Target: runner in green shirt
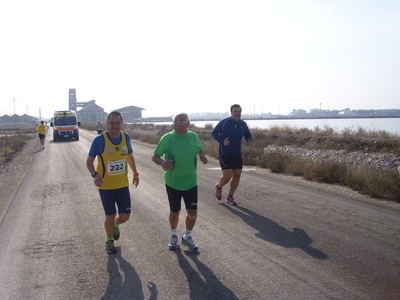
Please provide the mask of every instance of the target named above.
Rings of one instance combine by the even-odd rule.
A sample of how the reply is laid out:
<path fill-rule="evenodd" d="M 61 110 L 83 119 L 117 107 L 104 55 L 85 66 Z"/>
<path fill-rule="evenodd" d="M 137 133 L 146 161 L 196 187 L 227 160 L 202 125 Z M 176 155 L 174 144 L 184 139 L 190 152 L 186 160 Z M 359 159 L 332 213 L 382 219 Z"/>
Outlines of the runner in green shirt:
<path fill-rule="evenodd" d="M 197 133 L 187 130 L 190 123 L 189 117 L 186 113 L 182 113 L 175 116 L 174 121 L 174 130 L 162 136 L 153 154 L 152 159 L 156 164 L 161 166 L 165 172 L 164 178 L 170 207 L 170 211 L 169 220 L 171 228 L 171 234 L 169 246 L 170 251 L 178 248 L 177 244 L 178 240 L 177 229 L 181 207 L 181 200 L 183 197 L 187 212 L 185 233 L 182 237 L 182 243 L 188 246 L 190 251 L 197 252 L 198 248 L 192 238 L 192 233 L 197 217 L 197 202 L 198 198 L 197 181 L 197 153 L 203 164 L 207 164 L 208 160 L 204 151 Z"/>

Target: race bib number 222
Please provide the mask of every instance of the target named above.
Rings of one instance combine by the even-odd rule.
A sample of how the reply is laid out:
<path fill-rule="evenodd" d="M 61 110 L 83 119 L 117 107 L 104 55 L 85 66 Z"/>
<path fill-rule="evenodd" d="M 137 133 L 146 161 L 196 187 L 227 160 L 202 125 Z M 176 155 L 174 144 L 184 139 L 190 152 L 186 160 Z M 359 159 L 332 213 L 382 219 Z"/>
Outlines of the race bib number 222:
<path fill-rule="evenodd" d="M 125 173 L 126 171 L 126 167 L 125 160 L 119 160 L 121 161 L 117 161 L 109 162 L 108 165 L 107 172 L 109 176 L 119 175 Z"/>

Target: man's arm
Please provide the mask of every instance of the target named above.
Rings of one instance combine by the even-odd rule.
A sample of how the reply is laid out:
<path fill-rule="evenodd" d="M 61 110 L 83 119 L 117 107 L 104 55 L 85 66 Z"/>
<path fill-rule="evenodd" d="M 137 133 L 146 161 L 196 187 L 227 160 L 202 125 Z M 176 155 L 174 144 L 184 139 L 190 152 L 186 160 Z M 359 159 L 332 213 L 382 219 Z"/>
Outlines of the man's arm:
<path fill-rule="evenodd" d="M 172 164 L 173 160 L 165 160 L 161 158 L 161 156 L 154 153 L 152 157 L 152 161 L 158 165 L 162 166 L 163 170 L 171 169 L 173 166 Z"/>
<path fill-rule="evenodd" d="M 89 156 L 88 155 L 86 162 L 87 169 L 88 169 L 90 173 L 94 172 L 95 170 L 94 164 L 95 158 L 93 158 Z"/>
<path fill-rule="evenodd" d="M 248 127 L 246 123 L 246 129 L 244 135 L 246 142 L 248 146 L 252 146 L 253 142 L 252 144 L 252 136 Z"/>
<path fill-rule="evenodd" d="M 199 153 L 199 157 L 203 164 L 207 164 L 208 162 L 208 158 L 207 160 L 206 154 L 204 150 L 201 150 Z"/>
<path fill-rule="evenodd" d="M 86 162 L 87 169 L 89 170 L 90 174 L 91 174 L 96 171 L 95 170 L 94 164 L 95 158 L 88 156 Z M 97 174 L 93 177 L 94 179 L 94 184 L 99 187 L 102 186 L 103 180 L 102 182 L 102 177 L 98 174 Z"/>
<path fill-rule="evenodd" d="M 132 153 L 127 155 L 127 163 L 133 172 L 133 179 L 132 184 L 136 187 L 138 186 L 139 182 L 139 174 L 137 170 L 134 157 Z"/>
<path fill-rule="evenodd" d="M 214 128 L 211 133 L 213 138 L 220 144 L 224 143 L 223 142 L 221 135 L 222 129 L 221 131 L 222 127 L 221 122 L 219 122 Z"/>

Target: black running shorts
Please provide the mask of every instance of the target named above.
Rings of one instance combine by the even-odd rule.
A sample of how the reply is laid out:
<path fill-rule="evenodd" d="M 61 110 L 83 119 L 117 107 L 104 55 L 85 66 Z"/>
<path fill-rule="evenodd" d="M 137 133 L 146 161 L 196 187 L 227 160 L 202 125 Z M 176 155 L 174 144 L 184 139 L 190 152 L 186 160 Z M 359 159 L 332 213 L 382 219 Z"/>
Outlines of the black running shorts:
<path fill-rule="evenodd" d="M 187 210 L 188 209 L 192 209 L 197 210 L 198 192 L 197 186 L 194 187 L 186 191 L 182 191 L 174 189 L 166 185 L 166 188 L 171 212 L 179 212 L 181 209 L 181 200 L 183 196 L 183 199 Z"/>
<path fill-rule="evenodd" d="M 240 153 L 236 154 L 235 154 L 224 156 L 220 155 L 219 158 L 220 165 L 222 170 L 229 169 L 242 169 L 243 165 L 242 158 L 242 154 Z"/>

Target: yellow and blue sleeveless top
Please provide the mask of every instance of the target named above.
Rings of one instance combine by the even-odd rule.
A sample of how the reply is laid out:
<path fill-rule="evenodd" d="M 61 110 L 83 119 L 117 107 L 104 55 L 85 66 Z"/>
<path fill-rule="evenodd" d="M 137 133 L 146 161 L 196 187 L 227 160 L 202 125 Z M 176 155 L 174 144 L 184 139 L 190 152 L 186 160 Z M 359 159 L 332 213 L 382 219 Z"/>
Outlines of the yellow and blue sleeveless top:
<path fill-rule="evenodd" d="M 121 131 L 122 138 L 119 144 L 115 144 L 111 141 L 106 132 L 102 133 L 104 140 L 104 148 L 102 153 L 97 156 L 98 160 L 96 170 L 103 179 L 103 184 L 99 189 L 116 189 L 125 187 L 129 186 L 129 183 L 127 173 L 128 172 L 127 163 L 128 148 L 125 133 Z"/>

